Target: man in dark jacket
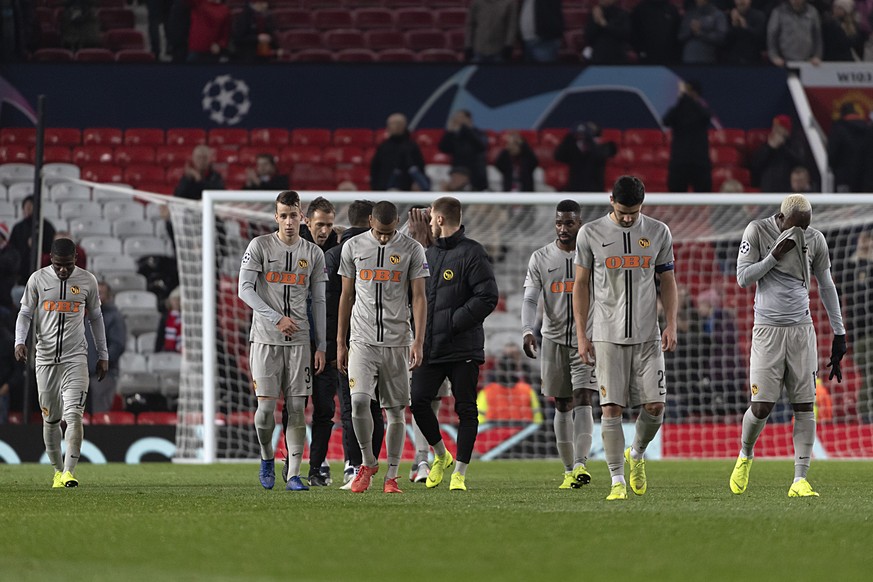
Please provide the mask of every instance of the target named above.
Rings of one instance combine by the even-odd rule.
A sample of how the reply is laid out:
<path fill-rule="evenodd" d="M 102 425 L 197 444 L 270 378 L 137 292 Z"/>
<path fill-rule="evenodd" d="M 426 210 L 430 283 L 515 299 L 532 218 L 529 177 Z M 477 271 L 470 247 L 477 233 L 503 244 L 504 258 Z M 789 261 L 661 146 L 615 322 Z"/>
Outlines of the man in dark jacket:
<path fill-rule="evenodd" d="M 191 159 L 185 163 L 184 173 L 174 191 L 176 197 L 194 200 L 200 200 L 204 190 L 223 190 L 225 186 L 222 176 L 212 168 L 213 150 L 207 145 L 198 145 L 193 150 Z"/>
<path fill-rule="evenodd" d="M 342 277 L 338 274 L 342 249 L 346 241 L 369 230 L 369 219 L 374 203 L 369 201 L 358 200 L 349 205 L 348 214 L 350 227 L 344 231 L 337 245 L 329 249 L 325 254 L 325 267 L 328 272 L 328 280 L 326 288 L 326 330 L 327 342 L 325 374 L 333 370 L 337 377 L 337 394 L 340 402 L 343 431 L 343 443 L 346 459 L 348 463 L 344 476 L 345 484 L 342 489 L 347 489 L 354 475 L 354 469 L 362 465 L 362 456 L 352 423 L 352 410 L 348 377 L 337 370 L 336 363 L 336 339 L 340 297 L 342 292 Z M 371 410 L 374 422 L 373 451 L 381 450 L 384 431 L 384 423 L 378 399 L 371 402 Z"/>
<path fill-rule="evenodd" d="M 631 21 L 628 13 L 616 4 L 616 0 L 599 0 L 598 4 L 593 7 L 591 16 L 586 26 L 585 37 L 591 49 L 590 61 L 594 64 L 625 64 L 628 60 L 627 53 L 631 36 Z"/>
<path fill-rule="evenodd" d="M 564 29 L 564 24 L 561 0 L 522 0 L 519 18 L 519 30 L 524 48 L 525 60 L 529 62 L 553 62 L 557 60 Z"/>
<path fill-rule="evenodd" d="M 833 123 L 828 140 L 828 157 L 834 176 L 834 185 L 836 192 L 864 192 L 861 188 L 861 180 L 862 170 L 869 155 L 869 151 L 862 148 L 871 125 L 864 116 L 860 115 L 854 103 L 850 102 L 842 105 L 840 111 L 840 119 Z"/>
<path fill-rule="evenodd" d="M 494 163 L 495 166 L 502 176 L 502 191 L 507 192 L 521 191 L 526 192 L 534 192 L 533 172 L 539 164 L 537 157 L 524 139 L 516 132 L 512 132 L 505 135 L 505 147 L 498 155 Z"/>
<path fill-rule="evenodd" d="M 123 316 L 113 302 L 114 294 L 110 286 L 104 282 L 99 282 L 98 287 L 101 302 L 109 360 L 109 370 L 101 382 L 98 378 L 97 363 L 98 359 L 97 352 L 90 324 L 85 326 L 85 334 L 88 350 L 88 367 L 90 377 L 88 395 L 88 410 L 92 413 L 107 412 L 111 410 L 113 401 L 116 391 L 120 368 L 119 361 L 126 348 L 127 330 Z"/>
<path fill-rule="evenodd" d="M 563 190 L 573 192 L 600 192 L 604 190 L 604 180 L 606 161 L 617 153 L 617 148 L 614 142 L 599 143 L 601 131 L 598 125 L 592 122 L 579 124 L 575 130 L 569 132 L 555 150 L 554 156 L 555 160 L 568 165 L 568 180 Z"/>
<path fill-rule="evenodd" d="M 426 257 L 432 274 L 427 281 L 427 321 L 424 344 L 425 364 L 414 370 L 412 378 L 412 410 L 417 424 L 436 454 L 425 486 L 432 489 L 441 483 L 445 471 L 455 460 L 444 444 L 432 403 L 445 379 L 450 380 L 459 422 L 457 441 L 457 466 L 450 482 L 450 490 L 466 490 L 465 479 L 466 470 L 471 458 L 478 430 L 478 413 L 476 397 L 480 366 L 484 361 L 484 319 L 495 309 L 498 299 L 498 289 L 488 255 L 480 244 L 466 237 L 461 221 L 461 204 L 456 198 L 444 197 L 436 200 L 431 207 L 430 224 L 435 243 L 427 249 Z"/>
<path fill-rule="evenodd" d="M 451 165 L 456 168 L 465 168 L 469 171 L 470 185 L 473 191 L 480 191 L 487 190 L 488 186 L 486 157 L 488 146 L 488 139 L 483 131 L 473 126 L 472 114 L 466 110 L 458 110 L 451 114 L 446 133 L 442 137 L 438 145 L 439 150 L 452 156 Z"/>
<path fill-rule="evenodd" d="M 685 82 L 681 80 L 679 87 L 680 96 L 677 102 L 666 114 L 663 120 L 664 125 L 672 128 L 673 132 L 668 170 L 668 191 L 686 193 L 690 185 L 694 192 L 712 192 L 712 167 L 709 151 L 708 132 L 710 124 L 711 114 L 701 97 L 701 87 L 697 81 Z"/>
<path fill-rule="evenodd" d="M 632 41 L 639 56 L 640 64 L 670 64 L 678 62 L 679 56 L 678 33 L 681 21 L 681 16 L 677 8 L 667 0 L 642 0 L 634 8 L 631 14 L 632 26 Z"/>
<path fill-rule="evenodd" d="M 370 170 L 370 187 L 373 191 L 396 190 L 408 191 L 413 189 L 413 184 L 417 185 L 418 189 L 425 191 L 430 190 L 430 181 L 424 173 L 425 162 L 421 151 L 416 143 L 412 140 L 408 130 L 406 116 L 400 113 L 394 113 L 388 117 L 386 127 L 387 139 L 378 146 L 371 161 Z"/>
<path fill-rule="evenodd" d="M 798 166 L 809 166 L 807 159 L 807 152 L 802 132 L 794 132 L 792 119 L 787 115 L 782 114 L 774 117 L 770 133 L 766 142 L 757 148 L 752 154 L 750 160 L 750 168 L 752 172 L 752 185 L 760 188 L 761 192 L 791 192 L 790 176 L 793 169 Z"/>
<path fill-rule="evenodd" d="M 21 201 L 22 219 L 14 225 L 9 237 L 8 243 L 18 254 L 19 259 L 18 268 L 18 285 L 24 286 L 30 276 L 34 271 L 34 266 L 31 260 L 31 255 L 33 232 L 33 219 L 34 205 L 33 196 L 29 195 Z M 55 229 L 51 222 L 43 217 L 42 230 L 42 252 L 46 253 L 50 251 L 52 243 L 55 237 Z"/>

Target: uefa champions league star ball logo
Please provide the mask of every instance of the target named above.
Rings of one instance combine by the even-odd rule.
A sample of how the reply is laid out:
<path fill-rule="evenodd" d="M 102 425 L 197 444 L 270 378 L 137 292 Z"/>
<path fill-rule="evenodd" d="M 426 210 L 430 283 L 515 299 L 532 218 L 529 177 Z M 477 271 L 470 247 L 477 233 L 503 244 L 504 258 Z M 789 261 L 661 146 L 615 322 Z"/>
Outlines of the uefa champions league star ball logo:
<path fill-rule="evenodd" d="M 229 75 L 220 75 L 207 83 L 202 90 L 202 109 L 208 113 L 211 120 L 217 123 L 225 125 L 237 125 L 249 111 L 251 104 L 249 97 L 249 88 L 245 81 L 236 79 Z"/>

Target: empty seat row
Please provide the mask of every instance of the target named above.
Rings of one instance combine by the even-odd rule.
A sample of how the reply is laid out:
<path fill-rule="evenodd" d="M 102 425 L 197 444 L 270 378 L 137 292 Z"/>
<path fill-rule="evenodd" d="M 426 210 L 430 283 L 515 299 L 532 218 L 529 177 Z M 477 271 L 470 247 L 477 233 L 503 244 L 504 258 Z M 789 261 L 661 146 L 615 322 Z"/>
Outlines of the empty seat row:
<path fill-rule="evenodd" d="M 151 52 L 144 49 L 144 41 L 141 33 L 137 31 L 112 31 L 115 33 L 105 40 L 108 47 L 129 47 L 127 48 L 92 48 L 80 49 L 74 52 L 70 50 L 58 47 L 47 47 L 35 50 L 30 60 L 36 62 L 107 62 L 130 63 L 148 63 L 156 61 L 155 55 Z"/>

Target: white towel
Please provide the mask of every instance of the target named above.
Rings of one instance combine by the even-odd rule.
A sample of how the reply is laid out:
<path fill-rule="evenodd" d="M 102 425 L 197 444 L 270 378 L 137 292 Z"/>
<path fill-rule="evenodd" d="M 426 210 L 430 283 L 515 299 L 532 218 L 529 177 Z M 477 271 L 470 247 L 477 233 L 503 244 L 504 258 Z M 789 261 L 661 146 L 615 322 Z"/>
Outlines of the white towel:
<path fill-rule="evenodd" d="M 795 247 L 778 261 L 775 268 L 780 271 L 799 279 L 803 280 L 805 288 L 810 289 L 810 279 L 809 262 L 807 256 L 807 246 L 805 240 L 805 233 L 803 229 L 799 227 L 794 227 L 782 232 L 773 245 L 773 249 L 784 240 L 791 239 L 795 241 Z"/>

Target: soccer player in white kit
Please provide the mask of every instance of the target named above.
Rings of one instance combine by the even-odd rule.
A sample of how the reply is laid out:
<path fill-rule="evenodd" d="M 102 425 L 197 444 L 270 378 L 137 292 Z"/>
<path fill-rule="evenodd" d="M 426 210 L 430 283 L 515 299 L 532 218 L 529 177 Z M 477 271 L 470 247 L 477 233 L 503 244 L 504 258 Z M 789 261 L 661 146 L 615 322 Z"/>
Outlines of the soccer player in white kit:
<path fill-rule="evenodd" d="M 623 466 L 626 460 L 630 467 L 629 481 L 634 494 L 641 495 L 647 491 L 644 452 L 662 425 L 666 396 L 666 383 L 663 351 L 674 351 L 676 344 L 678 294 L 674 273 L 672 236 L 667 225 L 641 213 L 646 192 L 643 183 L 634 176 L 622 176 L 615 182 L 611 198 L 612 212 L 581 227 L 577 238 L 576 275 L 573 297 L 579 352 L 584 361 L 594 361 L 600 391 L 602 440 L 612 482 L 607 500 L 622 500 L 628 498 Z M 626 449 L 622 423 L 622 411 L 627 406 L 640 407 L 632 446 Z M 658 328 L 656 274 L 660 276 L 660 290 L 666 321 L 663 333 Z M 589 306 L 592 310 L 592 332 L 588 338 Z"/>
<path fill-rule="evenodd" d="M 36 355 L 36 374 L 39 402 L 43 417 L 43 434 L 47 455 L 54 468 L 53 488 L 78 487 L 74 472 L 79 458 L 83 436 L 82 418 L 89 385 L 85 331 L 85 317 L 90 322 L 98 356 L 97 369 L 98 381 L 107 375 L 109 360 L 97 281 L 93 274 L 76 266 L 76 245 L 71 239 L 56 239 L 52 244 L 50 255 L 51 265 L 33 273 L 27 282 L 16 324 L 15 337 L 15 358 L 24 362 L 27 358 L 26 338 L 32 321 L 35 327 Z M 66 447 L 65 456 L 61 454 L 61 418 L 66 422 L 65 442 Z"/>
<path fill-rule="evenodd" d="M 272 489 L 275 483 L 275 469 L 273 439 L 277 401 L 281 396 L 288 414 L 286 437 L 288 452 L 288 479 L 286 491 L 304 491 L 310 489 L 299 476 L 306 431 L 304 412 L 307 398 L 312 394 L 312 376 L 323 371 L 325 364 L 326 335 L 325 285 L 327 280 L 323 251 L 315 244 L 299 237 L 300 222 L 303 216 L 298 192 L 284 191 L 278 194 L 275 205 L 275 219 L 279 227 L 277 232 L 257 237 L 250 242 L 241 262 L 238 295 L 254 311 L 250 336 L 250 367 L 258 404 L 254 419 L 261 451 L 261 464 L 259 479 L 264 488 Z M 307 303 L 310 297 L 315 328 L 316 350 L 312 359 Z M 315 370 L 311 369 L 310 362 L 314 363 Z"/>
<path fill-rule="evenodd" d="M 377 452 L 372 449 L 373 420 L 370 411 L 370 401 L 378 397 L 387 417 L 386 442 L 388 469 L 383 488 L 384 493 L 402 493 L 396 482 L 405 434 L 404 411 L 410 400 L 410 384 L 408 371 L 421 365 L 427 312 L 424 278 L 429 276 L 424 249 L 418 242 L 396 230 L 399 222 L 397 208 L 391 202 L 381 201 L 374 206 L 370 218 L 371 230 L 349 239 L 342 248 L 339 272 L 342 277 L 342 285 L 337 332 L 337 364 L 339 369 L 348 374 L 352 405 L 352 422 L 362 452 L 363 462 L 350 488 L 358 494 L 366 491 L 378 469 Z M 409 294 L 412 290 L 412 313 L 415 324 L 415 334 L 413 339 L 410 323 Z M 346 347 L 346 337 L 350 337 L 350 347 Z"/>
<path fill-rule="evenodd" d="M 557 205 L 555 218 L 556 240 L 537 250 L 531 256 L 524 284 L 525 289 L 521 315 L 524 353 L 531 358 L 537 358 L 537 345 L 533 329 L 536 321 L 538 302 L 542 296 L 544 306 L 542 331 L 542 360 L 541 369 L 543 394 L 554 399 L 555 405 L 554 428 L 558 452 L 565 469 L 561 489 L 577 488 L 589 483 L 591 477 L 585 465 L 590 451 L 593 433 L 593 416 L 591 395 L 597 388 L 594 368 L 582 362 L 577 345 L 577 337 L 572 302 L 575 274 L 576 239 L 582 223 L 580 205 L 572 200 L 564 200 Z"/>
<path fill-rule="evenodd" d="M 810 226 L 812 210 L 809 200 L 801 194 L 791 194 L 783 200 L 779 213 L 766 219 L 752 221 L 745 230 L 738 254 L 737 283 L 744 288 L 756 283 L 753 332 L 750 363 L 751 404 L 743 418 L 741 451 L 730 478 L 730 489 L 735 494 L 743 494 L 748 486 L 754 446 L 784 386 L 794 411 L 793 437 L 795 452 L 795 474 L 788 497 L 818 497 L 807 480 L 816 428 L 814 410 L 816 378 L 818 365 L 816 335 L 809 309 L 810 270 L 817 280 L 819 292 L 833 331 L 830 379 L 842 380 L 840 362 L 847 350 L 838 294 L 831 276 L 828 246 L 823 234 Z"/>

